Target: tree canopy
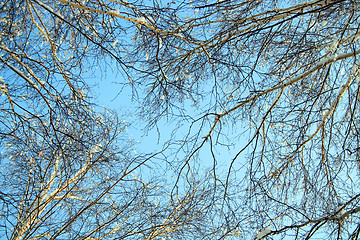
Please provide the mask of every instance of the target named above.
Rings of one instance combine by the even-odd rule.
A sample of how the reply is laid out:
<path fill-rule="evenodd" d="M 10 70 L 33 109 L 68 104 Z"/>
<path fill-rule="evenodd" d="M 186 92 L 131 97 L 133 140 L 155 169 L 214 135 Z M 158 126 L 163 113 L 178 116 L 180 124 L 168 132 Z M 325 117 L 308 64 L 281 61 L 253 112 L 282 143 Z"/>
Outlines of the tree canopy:
<path fill-rule="evenodd" d="M 0 239 L 259 239 L 360 239 L 360 88 L 359 63 L 360 43 L 360 2 L 356 0 L 254 0 L 248 1 L 226 0 L 143 1 L 109 0 L 5 0 L 0 3 L 0 187 Z M 95 85 L 106 80 L 105 71 L 117 84 L 119 96 L 131 92 L 133 110 L 104 108 L 96 96 Z M 151 144 L 158 142 L 151 151 L 129 137 L 133 123 L 140 128 Z"/>

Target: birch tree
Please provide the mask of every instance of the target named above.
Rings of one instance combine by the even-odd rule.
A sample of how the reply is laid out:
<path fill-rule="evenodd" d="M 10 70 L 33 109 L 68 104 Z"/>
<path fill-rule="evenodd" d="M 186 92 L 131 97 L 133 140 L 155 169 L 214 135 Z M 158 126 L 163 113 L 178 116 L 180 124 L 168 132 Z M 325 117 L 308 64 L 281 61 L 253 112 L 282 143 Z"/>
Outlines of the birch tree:
<path fill-rule="evenodd" d="M 243 239 L 276 236 L 280 239 L 307 239 L 319 237 L 329 239 L 357 239 L 359 235 L 359 127 L 359 3 L 355 1 L 220 1 L 216 2 L 190 1 L 190 3 L 169 2 L 168 7 L 161 14 L 162 21 L 156 25 L 160 30 L 155 31 L 150 28 L 142 28 L 136 39 L 138 47 L 134 54 L 140 60 L 146 60 L 143 66 L 146 72 L 138 75 L 140 80 L 150 82 L 145 100 L 151 108 L 144 108 L 144 116 L 149 116 L 149 124 L 155 126 L 158 118 L 164 116 L 189 123 L 189 130 L 180 141 L 185 144 L 180 148 L 186 155 L 178 166 L 180 177 L 201 162 L 211 163 L 209 174 L 213 175 L 214 185 L 224 196 L 220 203 L 225 237 L 231 235 Z M 224 155 L 224 146 L 229 147 L 231 153 Z"/>
<path fill-rule="evenodd" d="M 149 153 L 137 153 L 134 142 L 126 135 L 127 122 L 125 116 L 107 110 L 96 104 L 91 86 L 86 77 L 95 76 L 98 67 L 103 70 L 112 63 L 123 72 L 128 84 L 132 84 L 127 72 L 134 64 L 122 58 L 128 47 L 125 31 L 134 32 L 136 20 L 134 4 L 122 3 L 47 1 L 1 1 L 0 6 L 0 36 L 1 126 L 0 235 L 2 239 L 150 239 L 172 236 L 179 238 L 201 236 L 203 231 L 194 227 L 203 223 L 205 211 L 209 208 L 206 183 L 197 184 L 194 180 L 191 188 L 187 188 L 178 195 L 171 196 L 166 190 L 166 172 L 159 167 L 164 160 L 160 151 Z M 121 18 L 119 7 L 126 7 L 126 17 Z"/>
<path fill-rule="evenodd" d="M 205 239 L 312 239 L 357 239 L 360 232 L 359 207 L 359 99 L 359 2 L 354 0 L 276 1 L 270 0 L 248 1 L 132 1 L 54 1 L 28 0 L 24 1 L 4 1 L 0 6 L 0 50 L 2 145 L 2 178 L 1 203 L 3 207 L 1 233 L 9 239 L 47 238 L 92 239 L 140 239 L 182 238 Z M 138 116 L 148 130 L 154 129 L 161 135 L 167 122 L 173 129 L 171 136 L 157 153 L 136 154 L 124 134 L 125 124 L 120 116 L 100 112 L 92 93 L 92 83 L 88 80 L 89 74 L 97 76 L 97 69 L 117 69 L 122 76 L 117 81 L 130 89 L 139 106 Z"/>

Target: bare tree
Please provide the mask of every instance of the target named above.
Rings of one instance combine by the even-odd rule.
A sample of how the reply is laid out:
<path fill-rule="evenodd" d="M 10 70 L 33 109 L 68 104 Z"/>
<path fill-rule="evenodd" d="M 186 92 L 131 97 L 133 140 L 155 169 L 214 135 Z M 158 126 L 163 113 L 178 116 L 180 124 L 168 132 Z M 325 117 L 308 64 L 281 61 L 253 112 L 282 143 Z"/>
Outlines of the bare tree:
<path fill-rule="evenodd" d="M 106 68 L 104 61 L 113 61 L 115 67 L 125 70 L 134 68 L 130 61 L 126 62 L 120 56 L 129 51 L 128 39 L 123 34 L 136 30 L 141 19 L 137 19 L 135 4 L 110 2 L 24 1 L 3 1 L 0 5 L 1 21 L 0 25 L 1 97 L 1 184 L 0 196 L 1 214 L 0 237 L 6 239 L 152 239 L 169 236 L 201 237 L 209 227 L 198 228 L 204 221 L 205 212 L 212 206 L 206 201 L 210 196 L 206 181 L 201 182 L 191 181 L 191 187 L 184 188 L 178 195 L 170 196 L 166 182 L 166 167 L 162 169 L 164 157 L 159 157 L 161 152 L 149 153 L 137 153 L 133 143 L 124 132 L 127 126 L 125 119 L 94 104 L 90 84 L 85 77 L 87 73 L 96 72 L 96 67 Z M 121 17 L 119 7 L 125 7 L 123 21 L 116 19 Z M 127 72 L 123 71 L 124 76 L 129 76 Z M 131 79 L 126 79 L 131 85 Z"/>
<path fill-rule="evenodd" d="M 281 238 L 305 238 L 320 237 L 328 239 L 358 238 L 359 234 L 359 149 L 359 47 L 359 3 L 355 1 L 300 1 L 288 3 L 284 1 L 224 1 L 212 2 L 192 1 L 188 3 L 170 3 L 167 11 L 157 12 L 162 21 L 156 25 L 160 29 L 142 28 L 137 38 L 138 48 L 134 53 L 139 59 L 149 59 L 145 62 L 146 74 L 138 76 L 144 81 L 152 77 L 145 100 L 151 108 L 145 108 L 143 116 L 149 116 L 150 124 L 155 124 L 159 116 L 172 116 L 177 120 L 190 122 L 189 132 L 182 140 L 186 157 L 179 164 L 179 176 L 183 175 L 198 162 L 207 158 L 201 153 L 210 151 L 214 181 L 223 192 L 222 213 L 229 226 L 229 233 L 246 239 L 250 234 L 257 239 L 276 234 Z M 232 158 L 215 151 L 224 151 L 223 146 L 231 147 Z M 186 102 L 188 98 L 194 106 L 193 110 Z M 225 176 L 219 171 L 227 166 Z"/>
<path fill-rule="evenodd" d="M 356 0 L 274 1 L 270 0 L 248 1 L 131 2 L 123 1 L 56 1 L 28 0 L 1 2 L 0 46 L 2 106 L 1 110 L 2 164 L 6 169 L 2 170 L 2 234 L 9 239 L 54 238 L 85 239 L 140 239 L 182 238 L 205 239 L 234 239 L 265 238 L 308 239 L 318 237 L 326 239 L 359 239 L 359 204 L 359 121 L 359 4 Z M 119 68 L 125 80 L 121 83 L 129 86 L 141 103 L 139 115 L 147 129 L 154 127 L 161 134 L 163 121 L 170 121 L 174 127 L 171 137 L 160 152 L 153 154 L 136 154 L 123 133 L 124 123 L 114 115 L 101 113 L 91 97 L 91 85 L 86 78 L 88 68 L 92 73 L 97 66 Z"/>

